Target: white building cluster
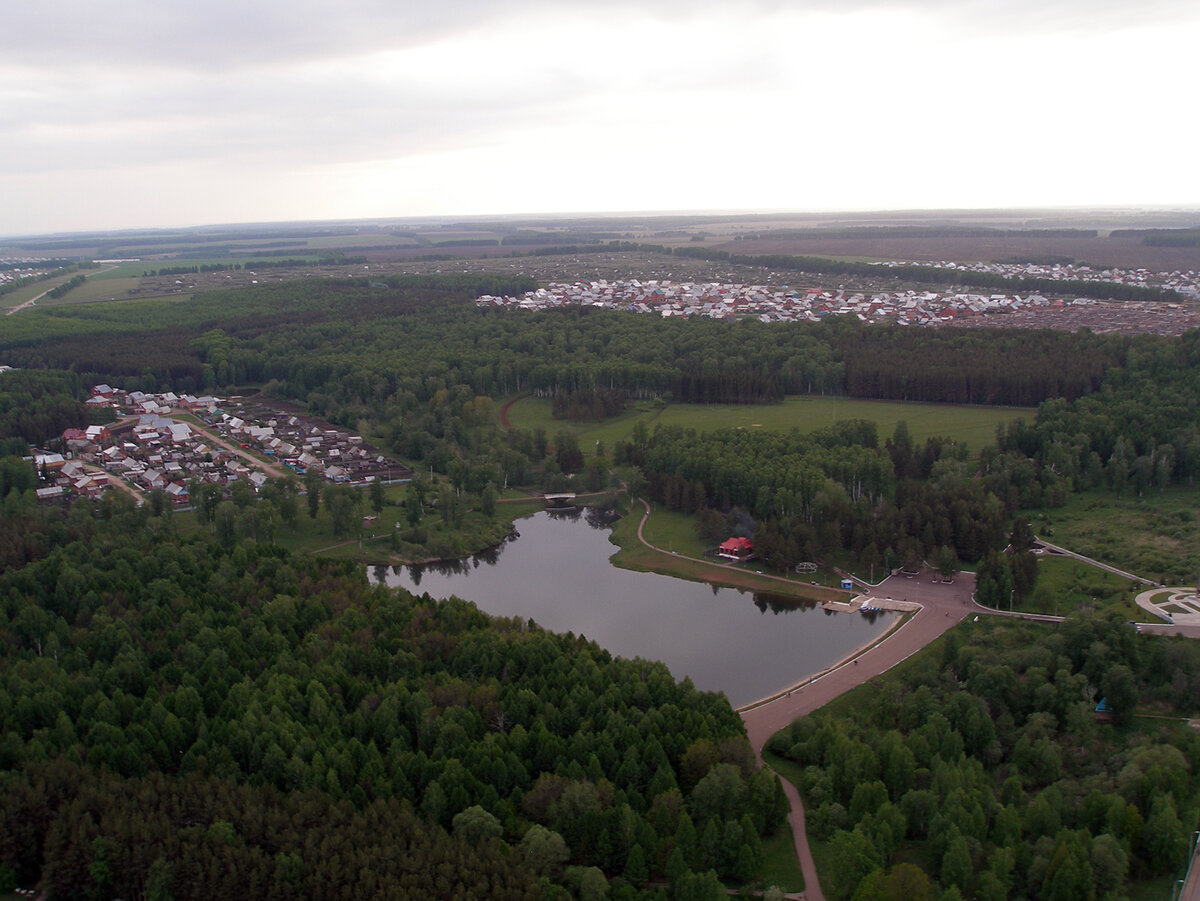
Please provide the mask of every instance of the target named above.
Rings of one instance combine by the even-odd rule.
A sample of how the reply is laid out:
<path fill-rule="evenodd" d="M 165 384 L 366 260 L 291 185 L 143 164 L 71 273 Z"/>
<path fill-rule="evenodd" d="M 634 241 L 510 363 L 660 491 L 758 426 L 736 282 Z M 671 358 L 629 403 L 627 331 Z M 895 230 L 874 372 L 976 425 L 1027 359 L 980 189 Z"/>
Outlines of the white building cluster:
<path fill-rule="evenodd" d="M 362 437 L 309 418 L 227 398 L 127 391 L 104 384 L 92 387 L 88 406 L 112 408 L 120 418 L 110 425 L 66 429 L 61 435 L 66 454 L 37 454 L 35 462 L 47 485 L 37 493 L 44 501 L 71 494 L 95 497 L 118 478 L 142 493 L 161 488 L 178 507 L 190 503 L 189 486 L 198 483 L 216 483 L 226 488 L 241 479 L 259 489 L 285 466 L 301 475 L 313 469 L 330 482 L 362 486 L 378 479 L 386 481 L 410 479 L 412 470 L 367 445 Z M 191 424 L 173 416 L 181 411 L 197 417 Z"/>
<path fill-rule="evenodd" d="M 35 279 L 46 275 L 52 270 L 45 265 L 44 261 L 19 260 L 11 259 L 0 259 L 0 264 L 10 265 L 13 267 L 0 269 L 0 288 Z"/>
<path fill-rule="evenodd" d="M 1088 299 L 1052 300 L 1036 294 L 1025 295 L 950 293 L 916 291 L 864 293 L 839 290 L 772 288 L 763 285 L 675 283 L 670 281 L 604 280 L 566 284 L 555 283 L 517 297 L 484 295 L 475 300 L 480 307 L 500 307 L 527 310 L 541 310 L 570 306 L 597 307 L 670 316 L 698 316 L 721 319 L 757 318 L 764 322 L 817 321 L 829 315 L 854 315 L 865 322 L 893 321 L 901 325 L 936 325 L 988 314 L 1059 310 L 1070 304 L 1080 306 L 1096 303 Z"/>
<path fill-rule="evenodd" d="M 1038 278 L 1062 281 L 1091 281 L 1174 290 L 1183 298 L 1200 299 L 1200 271 L 1178 270 L 1156 272 L 1145 269 L 1098 268 L 1073 264 L 1024 264 L 884 261 L 876 264 L 882 268 L 892 268 L 900 266 L 922 266 L 936 269 L 990 274 L 1006 277 Z"/>

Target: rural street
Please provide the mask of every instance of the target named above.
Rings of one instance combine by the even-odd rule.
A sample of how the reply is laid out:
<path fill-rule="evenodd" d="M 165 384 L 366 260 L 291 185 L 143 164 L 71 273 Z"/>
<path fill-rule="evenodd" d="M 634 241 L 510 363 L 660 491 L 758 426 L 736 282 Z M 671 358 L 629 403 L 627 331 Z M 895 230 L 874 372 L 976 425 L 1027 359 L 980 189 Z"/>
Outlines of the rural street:
<path fill-rule="evenodd" d="M 111 474 L 101 467 L 94 464 L 84 463 L 84 469 L 92 474 L 105 476 L 108 480 L 108 485 L 116 488 L 130 495 L 139 506 L 145 503 L 146 497 L 123 478 L 115 474 Z"/>
<path fill-rule="evenodd" d="M 12 315 L 19 311 L 35 305 L 36 301 L 47 295 L 51 289 L 49 288 L 37 295 L 8 310 L 5 315 Z"/>
<path fill-rule="evenodd" d="M 253 467 L 258 469 L 275 478 L 282 478 L 295 473 L 288 472 L 276 465 L 268 463 L 251 454 L 212 431 L 198 424 L 194 418 L 185 419 L 187 425 L 195 432 L 202 435 L 208 440 L 223 447 L 236 455 Z"/>

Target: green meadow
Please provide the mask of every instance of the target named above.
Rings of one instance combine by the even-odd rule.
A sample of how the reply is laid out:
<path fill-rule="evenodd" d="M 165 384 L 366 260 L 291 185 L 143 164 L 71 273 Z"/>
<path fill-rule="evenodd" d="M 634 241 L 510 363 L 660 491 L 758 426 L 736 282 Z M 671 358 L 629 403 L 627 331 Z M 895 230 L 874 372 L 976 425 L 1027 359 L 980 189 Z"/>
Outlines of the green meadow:
<path fill-rule="evenodd" d="M 1135 594 L 1144 587 L 1078 560 L 1064 557 L 1044 556 L 1039 558 L 1037 582 L 1029 597 L 1016 604 L 1016 609 L 1027 612 L 1057 615 L 1067 615 L 1078 610 L 1101 611 L 1118 611 L 1123 619 L 1137 619 L 1142 622 L 1149 618 L 1134 602 Z"/>
<path fill-rule="evenodd" d="M 1175 486 L 1164 490 L 1149 488 L 1140 497 L 1131 491 L 1121 494 L 1098 489 L 1070 496 L 1065 507 L 1027 512 L 1035 533 L 1051 542 L 1146 578 L 1171 584 L 1194 584 L 1200 561 L 1200 519 L 1196 513 L 1200 498 L 1200 488 Z"/>
<path fill-rule="evenodd" d="M 609 450 L 615 441 L 630 440 L 635 424 L 642 421 L 651 432 L 657 426 L 677 425 L 703 432 L 723 428 L 759 428 L 783 432 L 795 428 L 808 433 L 840 421 L 861 419 L 875 422 L 881 441 L 891 435 L 899 422 L 904 421 L 915 441 L 935 436 L 949 437 L 965 444 L 974 453 L 995 440 L 996 427 L 1022 417 L 1032 421 L 1036 411 L 1031 408 L 964 406 L 864 400 L 817 396 L 793 396 L 776 405 L 718 405 L 635 403 L 622 415 L 599 423 L 577 423 L 551 418 L 551 400 L 525 396 L 508 407 L 507 415 L 510 426 L 527 429 L 543 428 L 549 436 L 568 427 L 575 432 L 585 453 L 593 449 L 598 440 Z"/>

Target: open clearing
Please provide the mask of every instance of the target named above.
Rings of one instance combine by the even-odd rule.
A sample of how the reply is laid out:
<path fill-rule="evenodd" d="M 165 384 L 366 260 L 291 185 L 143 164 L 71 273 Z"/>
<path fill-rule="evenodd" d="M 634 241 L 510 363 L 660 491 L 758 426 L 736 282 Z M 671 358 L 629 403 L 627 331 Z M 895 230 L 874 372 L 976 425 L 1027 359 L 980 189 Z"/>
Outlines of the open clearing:
<path fill-rule="evenodd" d="M 1071 497 L 1064 508 L 1033 511 L 1029 515 L 1034 532 L 1056 544 L 1147 578 L 1172 584 L 1193 584 L 1200 561 L 1200 525 L 1195 512 L 1200 501 L 1200 488 L 1171 488 L 1165 491 L 1151 488 L 1140 498 L 1131 491 L 1119 495 L 1107 490 L 1095 490 Z"/>
<path fill-rule="evenodd" d="M 1134 599 L 1138 586 L 1131 585 L 1130 581 L 1081 561 L 1064 557 L 1043 556 L 1038 559 L 1038 581 L 1030 596 L 1016 604 L 1016 609 L 1025 612 L 1053 615 L 1066 615 L 1076 610 L 1118 611 L 1123 619 L 1134 619 L 1142 617 Z"/>
<path fill-rule="evenodd" d="M 82 303 L 103 302 L 127 299 L 138 286 L 141 280 L 139 277 L 103 279 L 89 277 L 85 283 L 72 290 L 62 297 L 57 299 L 46 298 L 40 301 L 38 305 L 49 306 L 66 305 Z"/>
<path fill-rule="evenodd" d="M 898 422 L 905 421 L 915 441 L 941 435 L 965 443 L 973 453 L 994 440 L 996 427 L 1022 417 L 1031 421 L 1036 413 L 1030 408 L 942 405 L 795 395 L 775 405 L 713 405 L 638 403 L 619 416 L 601 423 L 577 423 L 551 418 L 551 400 L 527 397 L 512 404 L 507 413 L 510 426 L 523 429 L 544 428 L 549 437 L 566 428 L 576 432 L 583 452 L 591 452 L 597 440 L 610 450 L 614 442 L 631 438 L 635 423 L 642 422 L 651 430 L 657 426 L 675 425 L 707 432 L 722 428 L 764 429 L 771 431 L 785 431 L 795 428 L 807 433 L 843 420 L 865 419 L 876 423 L 880 442 L 892 435 Z"/>

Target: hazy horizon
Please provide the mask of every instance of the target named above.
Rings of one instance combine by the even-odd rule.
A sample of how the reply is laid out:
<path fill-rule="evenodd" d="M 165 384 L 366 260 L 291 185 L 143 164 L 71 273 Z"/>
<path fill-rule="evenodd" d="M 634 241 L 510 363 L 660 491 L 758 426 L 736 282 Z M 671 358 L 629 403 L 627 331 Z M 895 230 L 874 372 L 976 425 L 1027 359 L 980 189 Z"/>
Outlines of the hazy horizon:
<path fill-rule="evenodd" d="M 1185 0 L 1153 0 L 1137 7 L 1075 0 L 947 3 L 943 0 L 741 0 L 701 7 L 672 0 L 552 7 L 526 0 L 447 6 L 354 1 L 332 11 L 312 2 L 185 5 L 177 0 L 130 0 L 117 15 L 100 4 L 68 0 L 12 9 L 0 39 L 1 235 L 238 223 L 484 216 L 715 210 L 829 211 L 1200 206 L 1200 175 L 1193 159 L 1200 123 L 1182 111 L 1193 49 L 1200 41 L 1200 7 Z"/>
<path fill-rule="evenodd" d="M 18 233 L 0 233 L 0 243 L 45 238 L 63 239 L 78 236 L 157 234 L 174 231 L 187 232 L 270 229 L 302 229 L 321 226 L 334 227 L 442 226 L 459 223 L 482 226 L 507 223 L 556 224 L 591 220 L 616 223 L 667 218 L 695 221 L 681 223 L 695 228 L 709 221 L 746 219 L 779 226 L 780 221 L 794 227 L 847 227 L 909 223 L 915 220 L 948 222 L 963 228 L 974 220 L 990 219 L 979 227 L 1040 229 L 1065 227 L 1082 228 L 1193 228 L 1200 224 L 1200 204 L 1166 206 L 1098 206 L 932 209 L 750 210 L 746 209 L 587 211 L 508 213 L 477 213 L 450 215 L 356 217 L 185 223 L 156 223 L 114 228 L 66 228 L 61 230 Z M 1007 218 L 1028 220 L 1020 224 L 1005 224 Z M 1136 225 L 1129 219 L 1138 216 Z"/>

